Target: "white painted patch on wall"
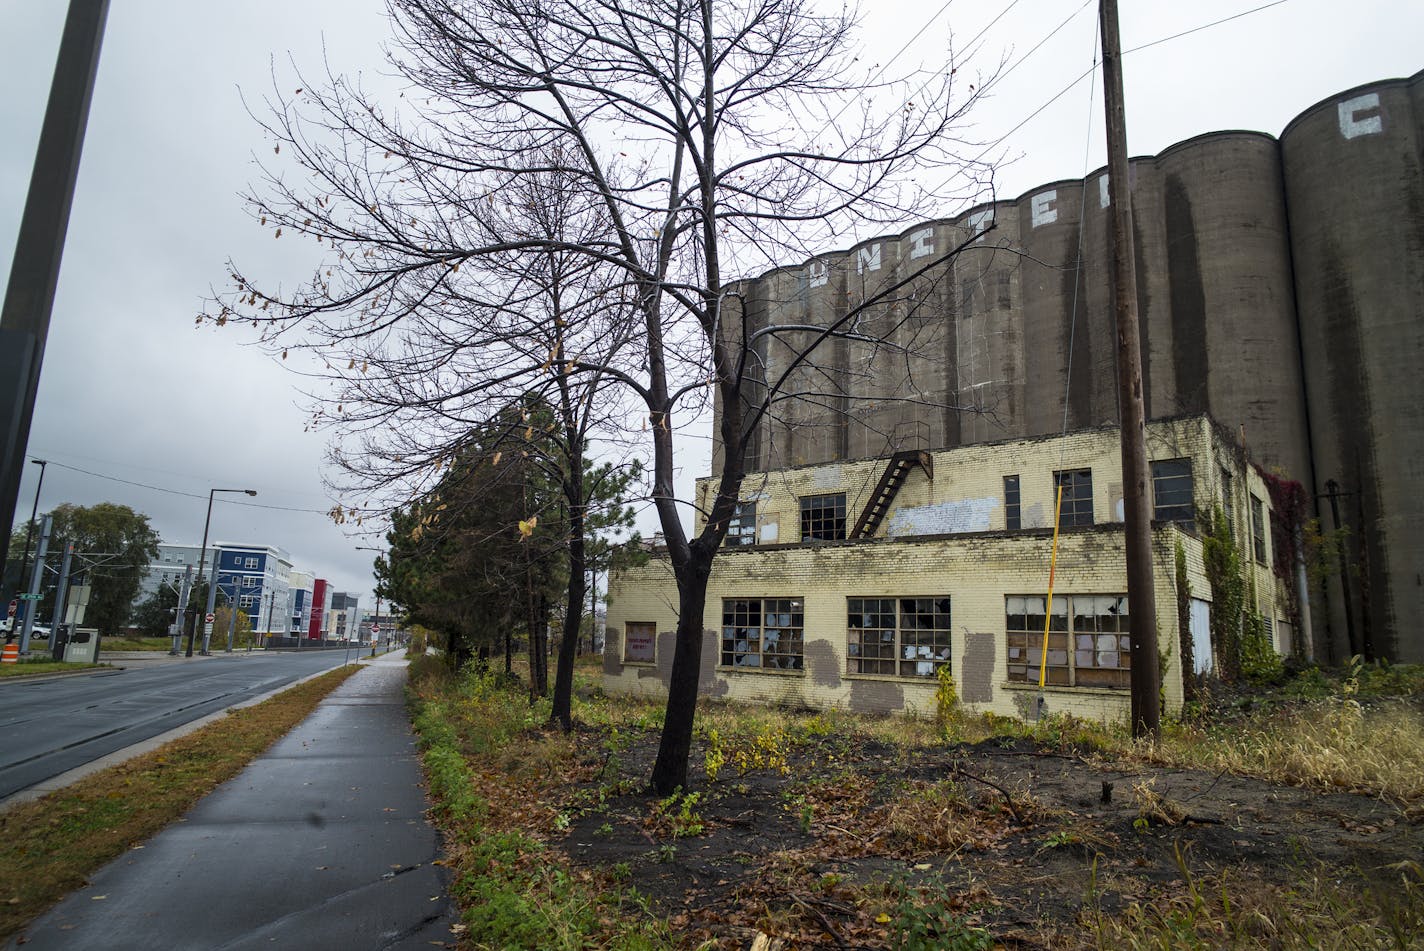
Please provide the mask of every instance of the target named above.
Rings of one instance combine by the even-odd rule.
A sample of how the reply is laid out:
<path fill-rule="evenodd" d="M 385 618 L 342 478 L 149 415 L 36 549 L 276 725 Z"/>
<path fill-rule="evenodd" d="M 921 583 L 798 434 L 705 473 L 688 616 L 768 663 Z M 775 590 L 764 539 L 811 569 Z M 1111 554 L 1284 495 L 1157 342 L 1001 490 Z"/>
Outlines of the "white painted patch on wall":
<path fill-rule="evenodd" d="M 1032 227 L 1036 228 L 1056 221 L 1058 217 L 1056 206 L 1057 194 L 1056 190 L 1052 189 L 1035 195 L 1031 199 L 1031 221 Z"/>
<path fill-rule="evenodd" d="M 810 287 L 817 287 L 826 285 L 828 282 L 829 268 L 825 261 L 812 261 L 808 266 L 808 283 Z"/>
<path fill-rule="evenodd" d="M 994 210 L 991 208 L 972 213 L 966 218 L 966 226 L 971 234 L 980 235 L 973 240 L 977 242 L 983 238 L 982 232 L 994 223 Z"/>
<path fill-rule="evenodd" d="M 1377 93 L 1369 93 L 1364 95 L 1340 102 L 1338 106 L 1339 125 L 1342 136 L 1348 140 L 1359 136 L 1379 134 L 1382 130 L 1382 115 L 1380 111 L 1380 101 Z M 1362 117 L 1362 114 L 1370 112 L 1374 114 Z"/>
<path fill-rule="evenodd" d="M 813 475 L 814 488 L 826 490 L 840 490 L 846 485 L 845 478 L 840 465 L 829 465 L 815 468 Z"/>
<path fill-rule="evenodd" d="M 778 542 L 779 538 L 779 521 L 774 519 L 770 519 L 761 523 L 758 527 L 758 539 L 761 544 L 774 544 Z"/>
<path fill-rule="evenodd" d="M 892 538 L 921 535 L 948 534 L 990 530 L 993 511 L 1002 503 L 996 495 L 900 508 L 893 513 L 887 525 L 886 536 Z"/>
<path fill-rule="evenodd" d="M 1099 188 L 1099 196 L 1100 208 L 1107 208 L 1110 202 L 1109 187 L 1109 176 L 1105 174 L 1098 178 Z"/>
<path fill-rule="evenodd" d="M 1021 507 L 1021 518 L 1020 523 L 1022 528 L 1048 528 L 1052 527 L 1051 517 L 1045 513 L 1045 506 L 1041 503 L 1033 503 L 1026 506 Z"/>
<path fill-rule="evenodd" d="M 1125 522 L 1125 500 L 1121 498 L 1117 498 L 1114 503 L 1115 521 L 1120 522 Z"/>
<path fill-rule="evenodd" d="M 881 245 L 879 243 L 858 249 L 857 256 L 857 273 L 863 274 L 869 271 L 877 271 L 881 269 L 882 263 Z"/>
<path fill-rule="evenodd" d="M 910 235 L 911 247 L 910 259 L 916 259 L 928 256 L 934 252 L 934 227 L 927 227 L 914 232 Z"/>

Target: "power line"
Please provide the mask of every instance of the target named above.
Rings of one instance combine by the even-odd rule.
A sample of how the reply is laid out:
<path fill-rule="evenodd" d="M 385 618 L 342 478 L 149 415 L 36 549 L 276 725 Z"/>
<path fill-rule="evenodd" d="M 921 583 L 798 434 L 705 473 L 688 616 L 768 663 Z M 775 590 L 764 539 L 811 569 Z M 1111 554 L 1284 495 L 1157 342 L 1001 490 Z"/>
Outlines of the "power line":
<path fill-rule="evenodd" d="M 208 498 L 207 494 L 194 493 L 122 478 L 58 462 L 50 458 L 47 464 L 96 478 L 171 495 L 203 500 Z M 216 501 L 224 504 L 278 511 L 306 513 L 327 516 L 331 510 L 281 506 L 217 498 Z"/>

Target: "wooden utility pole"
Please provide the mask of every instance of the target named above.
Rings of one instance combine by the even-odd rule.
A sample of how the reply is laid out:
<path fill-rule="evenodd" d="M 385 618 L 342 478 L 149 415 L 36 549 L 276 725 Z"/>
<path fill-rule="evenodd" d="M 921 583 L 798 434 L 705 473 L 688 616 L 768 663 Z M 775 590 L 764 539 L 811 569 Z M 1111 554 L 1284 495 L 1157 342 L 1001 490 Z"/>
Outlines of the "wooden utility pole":
<path fill-rule="evenodd" d="M 1121 437 L 1122 479 L 1124 493 L 1127 582 L 1131 638 L 1131 721 L 1133 737 L 1159 737 L 1161 711 L 1155 600 L 1152 561 L 1150 478 L 1146 455 L 1145 412 L 1141 366 L 1130 187 L 1117 8 L 1117 0 L 1102 0 L 1100 6 L 1112 238 Z"/>

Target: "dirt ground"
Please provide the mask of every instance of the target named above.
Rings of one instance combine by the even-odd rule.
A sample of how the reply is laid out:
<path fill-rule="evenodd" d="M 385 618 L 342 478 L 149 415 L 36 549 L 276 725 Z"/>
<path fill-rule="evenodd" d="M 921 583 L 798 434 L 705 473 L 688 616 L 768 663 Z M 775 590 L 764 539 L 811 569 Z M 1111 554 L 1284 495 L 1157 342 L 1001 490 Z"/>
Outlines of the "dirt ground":
<path fill-rule="evenodd" d="M 1304 789 L 1227 774 L 1167 768 L 1124 768 L 1072 749 L 1044 749 L 1023 738 L 909 751 L 863 736 L 803 735 L 751 765 L 726 762 L 710 783 L 704 771 L 705 740 L 694 749 L 692 786 L 700 795 L 680 812 L 677 802 L 663 812 L 641 791 L 656 752 L 656 730 L 626 732 L 611 745 L 627 747 L 609 755 L 609 736 L 585 727 L 580 785 L 566 809 L 566 832 L 554 840 L 576 866 L 599 869 L 638 888 L 689 947 L 715 938 L 721 947 L 748 947 L 760 930 L 778 935 L 787 947 L 886 947 L 888 927 L 911 901 L 930 900 L 968 929 L 985 928 L 996 944 L 1029 948 L 1081 945 L 1089 912 L 1114 915 L 1133 904 L 1185 896 L 1191 882 L 1232 882 L 1289 887 L 1308 871 L 1324 868 L 1357 872 L 1363 880 L 1397 881 L 1402 867 L 1424 858 L 1424 815 L 1376 798 Z"/>

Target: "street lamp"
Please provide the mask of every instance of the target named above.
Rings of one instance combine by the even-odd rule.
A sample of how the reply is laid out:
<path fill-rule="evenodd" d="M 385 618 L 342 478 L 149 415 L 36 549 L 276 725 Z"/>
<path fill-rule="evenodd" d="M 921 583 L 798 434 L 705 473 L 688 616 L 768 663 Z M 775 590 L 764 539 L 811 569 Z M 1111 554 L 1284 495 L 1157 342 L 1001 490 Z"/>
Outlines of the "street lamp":
<path fill-rule="evenodd" d="M 381 596 L 379 592 L 379 578 L 378 580 L 375 613 L 373 621 L 373 626 L 379 629 L 380 621 L 380 614 Z M 355 546 L 357 550 L 364 550 L 376 552 L 379 554 L 388 554 L 384 549 L 368 546 Z M 375 632 L 373 632 L 372 647 L 372 657 L 376 656 L 376 645 L 377 637 Z"/>
<path fill-rule="evenodd" d="M 200 551 L 200 559 L 197 578 L 197 586 L 202 587 L 205 564 L 206 547 L 209 531 L 214 494 L 219 493 L 241 493 L 255 497 L 257 492 L 251 489 L 236 489 L 216 488 L 210 490 L 202 544 Z M 194 643 L 197 626 L 197 619 L 195 615 L 193 623 L 190 628 L 185 656 L 192 657 L 194 653 Z M 186 610 L 187 606 L 183 604 L 182 608 Z"/>

